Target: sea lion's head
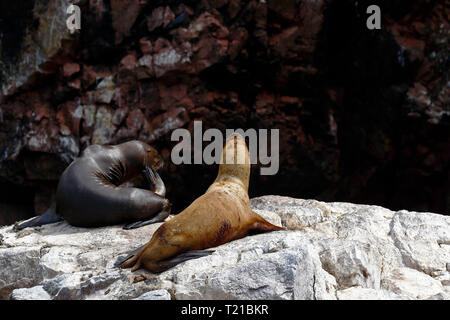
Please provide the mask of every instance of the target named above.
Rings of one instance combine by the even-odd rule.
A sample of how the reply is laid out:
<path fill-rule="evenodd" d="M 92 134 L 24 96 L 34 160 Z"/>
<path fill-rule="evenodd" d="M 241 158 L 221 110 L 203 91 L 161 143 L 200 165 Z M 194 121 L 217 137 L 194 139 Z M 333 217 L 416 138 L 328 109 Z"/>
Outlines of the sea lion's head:
<path fill-rule="evenodd" d="M 145 157 L 144 161 L 145 165 L 149 167 L 154 170 L 157 170 L 163 167 L 164 162 L 162 158 L 156 149 L 149 145 L 145 143 L 143 143 L 143 147 L 145 152 Z"/>
<path fill-rule="evenodd" d="M 247 190 L 248 188 L 250 172 L 250 161 L 249 152 L 244 138 L 239 134 L 235 133 L 228 137 L 223 148 L 222 157 L 220 164 L 219 169 L 218 175 L 216 181 L 219 180 L 230 177 L 233 177 L 239 179 Z"/>
<path fill-rule="evenodd" d="M 164 162 L 157 150 L 153 147 L 144 142 L 136 140 L 133 140 L 119 145 L 120 148 L 125 156 L 126 156 L 131 167 L 140 168 L 144 166 L 156 170 L 160 169 L 163 166 Z"/>

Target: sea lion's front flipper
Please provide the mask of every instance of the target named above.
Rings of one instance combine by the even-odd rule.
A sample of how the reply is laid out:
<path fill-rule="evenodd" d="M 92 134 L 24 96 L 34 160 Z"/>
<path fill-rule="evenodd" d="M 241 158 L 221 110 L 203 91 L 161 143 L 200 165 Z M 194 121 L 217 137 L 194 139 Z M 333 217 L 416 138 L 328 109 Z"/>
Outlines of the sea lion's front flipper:
<path fill-rule="evenodd" d="M 142 173 L 149 183 L 153 192 L 156 194 L 162 196 L 160 197 L 165 197 L 166 191 L 166 189 L 163 181 L 157 172 L 148 167 L 145 167 Z"/>
<path fill-rule="evenodd" d="M 34 218 L 16 226 L 14 230 L 21 230 L 28 227 L 35 227 L 53 223 L 59 222 L 63 220 L 63 218 L 56 213 L 56 203 L 52 203 L 52 204 L 49 209 L 41 215 Z"/>
<path fill-rule="evenodd" d="M 125 230 L 135 229 L 141 227 L 151 224 L 155 223 L 162 222 L 169 216 L 171 210 L 170 207 L 170 203 L 169 206 L 161 211 L 155 216 L 149 219 L 145 220 L 139 221 L 125 225 L 123 228 Z"/>
<path fill-rule="evenodd" d="M 287 230 L 283 227 L 280 227 L 273 224 L 269 222 L 253 211 L 257 218 L 256 217 L 257 220 L 253 225 L 251 229 L 252 231 L 261 232 L 273 231 L 282 230 Z"/>

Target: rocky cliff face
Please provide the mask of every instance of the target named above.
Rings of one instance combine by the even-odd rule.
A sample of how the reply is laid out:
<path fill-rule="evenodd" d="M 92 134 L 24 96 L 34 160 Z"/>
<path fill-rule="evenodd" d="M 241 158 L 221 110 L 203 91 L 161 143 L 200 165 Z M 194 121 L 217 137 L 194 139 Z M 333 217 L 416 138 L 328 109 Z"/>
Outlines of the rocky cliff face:
<path fill-rule="evenodd" d="M 251 195 L 272 194 L 274 185 L 280 194 L 312 198 L 381 204 L 389 207 L 448 213 L 450 204 L 450 182 L 448 19 L 450 9 L 446 0 L 325 1 L 321 0 L 280 0 L 152 1 L 124 0 L 74 1 L 81 7 L 82 17 L 81 32 L 70 35 L 65 25 L 67 1 L 25 1 L 1 4 L 0 17 L 0 82 L 0 201 L 11 213 L 0 218 L 0 224 L 14 222 L 23 210 L 43 212 L 49 204 L 60 174 L 75 156 L 89 144 L 117 143 L 131 139 L 140 139 L 155 145 L 162 153 L 167 163 L 162 175 L 167 184 L 169 197 L 176 200 L 176 210 L 182 208 L 203 192 L 216 173 L 216 168 L 201 166 L 176 166 L 170 163 L 171 130 L 182 127 L 192 130 L 193 120 L 203 120 L 203 128 L 280 128 L 280 172 L 274 177 L 252 176 Z M 369 4 L 378 4 L 382 10 L 382 30 L 368 30 L 366 9 Z M 17 208 L 18 203 L 24 204 L 26 208 Z"/>
<path fill-rule="evenodd" d="M 266 196 L 252 199 L 253 209 L 273 223 L 284 226 L 287 230 L 249 236 L 214 248 L 212 255 L 183 263 L 160 274 L 150 274 L 142 270 L 133 273 L 114 267 L 115 262 L 131 250 L 147 242 L 160 223 L 129 231 L 118 226 L 93 229 L 73 228 L 64 222 L 15 232 L 12 226 L 0 228 L 0 297 L 14 299 L 391 299 L 450 299 L 450 217 L 429 213 L 401 211 L 395 212 L 381 207 L 343 203 L 329 203 L 275 196 Z"/>

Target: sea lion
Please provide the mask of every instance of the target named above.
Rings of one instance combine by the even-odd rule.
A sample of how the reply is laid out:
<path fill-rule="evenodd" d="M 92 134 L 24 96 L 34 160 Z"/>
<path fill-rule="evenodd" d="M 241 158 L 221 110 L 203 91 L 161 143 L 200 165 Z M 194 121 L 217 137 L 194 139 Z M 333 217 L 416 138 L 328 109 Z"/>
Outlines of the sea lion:
<path fill-rule="evenodd" d="M 135 140 L 112 146 L 91 145 L 83 151 L 82 155 L 74 160 L 64 171 L 58 183 L 55 201 L 51 208 L 42 215 L 23 223 L 16 228 L 20 229 L 32 226 L 38 226 L 59 221 L 65 219 L 69 224 L 79 227 L 96 227 L 134 222 L 124 227 L 127 229 L 136 228 L 148 224 L 163 221 L 170 213 L 170 203 L 165 197 L 166 190 L 163 181 L 155 171 L 161 167 L 163 162 L 156 149 L 143 142 Z M 135 178 L 142 173 L 149 181 L 153 187 L 153 191 L 132 187 L 123 186 L 124 183 Z"/>
<path fill-rule="evenodd" d="M 163 271 L 181 262 L 206 255 L 212 251 L 200 251 L 204 249 L 214 247 L 239 238 L 243 237 L 251 231 L 260 232 L 284 229 L 270 223 L 256 213 L 252 211 L 248 194 L 250 167 L 249 153 L 244 139 L 239 135 L 235 134 L 228 138 L 224 147 L 217 177 L 213 183 L 204 194 L 191 203 L 186 209 L 159 227 L 148 243 L 133 256 L 128 256 L 120 266 L 126 268 L 132 267 L 132 271 L 142 268 L 155 273 Z"/>

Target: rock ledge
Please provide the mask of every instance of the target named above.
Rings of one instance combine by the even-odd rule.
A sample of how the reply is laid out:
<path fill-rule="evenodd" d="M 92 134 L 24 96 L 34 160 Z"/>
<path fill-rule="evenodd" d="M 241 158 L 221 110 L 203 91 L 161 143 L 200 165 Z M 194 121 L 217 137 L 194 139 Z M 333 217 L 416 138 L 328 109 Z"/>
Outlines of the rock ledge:
<path fill-rule="evenodd" d="M 134 273 L 113 267 L 117 258 L 147 242 L 160 223 L 129 231 L 117 226 L 94 229 L 75 228 L 64 222 L 15 232 L 12 226 L 0 228 L 0 298 L 8 299 L 450 299 L 450 217 L 435 214 L 403 211 L 394 212 L 381 207 L 346 203 L 329 203 L 276 196 L 265 196 L 252 199 L 253 209 L 273 223 L 285 226 L 288 230 L 250 236 L 217 247 L 212 255 L 195 260 L 188 261 L 158 275 L 150 274 L 142 270 Z"/>

